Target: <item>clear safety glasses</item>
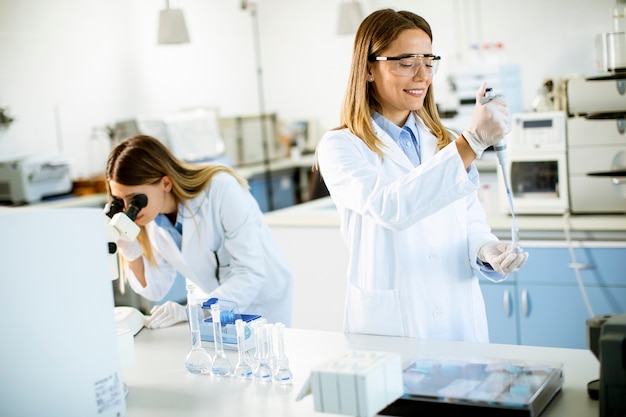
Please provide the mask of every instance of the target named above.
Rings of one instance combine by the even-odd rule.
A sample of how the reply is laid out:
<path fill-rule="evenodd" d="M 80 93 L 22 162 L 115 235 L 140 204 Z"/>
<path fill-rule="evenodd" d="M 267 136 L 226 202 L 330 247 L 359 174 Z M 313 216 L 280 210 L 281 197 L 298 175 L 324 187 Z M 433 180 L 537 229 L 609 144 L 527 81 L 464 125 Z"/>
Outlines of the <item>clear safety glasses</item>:
<path fill-rule="evenodd" d="M 390 72 L 395 75 L 405 77 L 414 77 L 418 72 L 420 68 L 424 68 L 427 76 L 433 76 L 437 71 L 441 57 L 433 54 L 412 54 L 406 55 L 392 57 L 380 56 L 370 56 L 368 61 L 388 61 Z"/>

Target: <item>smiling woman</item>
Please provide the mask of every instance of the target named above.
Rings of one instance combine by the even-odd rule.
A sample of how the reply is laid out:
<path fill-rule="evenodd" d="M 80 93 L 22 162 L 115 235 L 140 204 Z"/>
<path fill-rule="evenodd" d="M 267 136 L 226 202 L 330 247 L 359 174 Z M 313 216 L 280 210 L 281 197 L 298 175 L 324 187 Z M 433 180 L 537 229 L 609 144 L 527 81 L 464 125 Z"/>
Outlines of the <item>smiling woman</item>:
<path fill-rule="evenodd" d="M 432 81 L 441 58 L 432 52 L 432 29 L 426 20 L 412 12 L 384 9 L 373 12 L 362 22 L 356 34 L 350 74 L 341 116 L 341 126 L 326 133 L 318 145 L 317 155 L 320 172 L 340 215 L 342 233 L 349 250 L 348 281 L 343 330 L 353 332 L 434 339 L 460 340 L 485 342 L 489 340 L 484 304 L 477 277 L 500 281 L 526 261 L 527 253 L 513 253 L 492 234 L 477 195 L 480 184 L 474 161 L 484 149 L 498 142 L 508 131 L 508 106 L 502 97 L 481 105 L 479 98 L 487 91 L 484 84 L 477 92 L 477 103 L 470 125 L 462 136 L 445 129 L 438 115 L 433 92 Z"/>

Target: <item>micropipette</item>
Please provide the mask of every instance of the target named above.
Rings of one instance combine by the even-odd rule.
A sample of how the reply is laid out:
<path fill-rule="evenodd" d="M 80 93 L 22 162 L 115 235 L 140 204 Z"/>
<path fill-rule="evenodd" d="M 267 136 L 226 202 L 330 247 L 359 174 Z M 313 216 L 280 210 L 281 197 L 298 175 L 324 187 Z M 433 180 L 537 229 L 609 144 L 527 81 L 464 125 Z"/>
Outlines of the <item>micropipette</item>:
<path fill-rule="evenodd" d="M 509 177 L 507 173 L 506 154 L 507 145 L 505 137 L 500 142 L 493 146 L 499 164 L 501 168 L 503 180 L 507 197 L 510 213 L 512 218 L 511 235 L 511 246 L 508 251 L 518 253 L 522 251 L 521 247 L 519 245 L 519 228 L 515 214 Z M 485 104 L 499 96 L 495 94 L 492 88 L 487 88 L 484 96 L 480 101 L 481 104 Z"/>

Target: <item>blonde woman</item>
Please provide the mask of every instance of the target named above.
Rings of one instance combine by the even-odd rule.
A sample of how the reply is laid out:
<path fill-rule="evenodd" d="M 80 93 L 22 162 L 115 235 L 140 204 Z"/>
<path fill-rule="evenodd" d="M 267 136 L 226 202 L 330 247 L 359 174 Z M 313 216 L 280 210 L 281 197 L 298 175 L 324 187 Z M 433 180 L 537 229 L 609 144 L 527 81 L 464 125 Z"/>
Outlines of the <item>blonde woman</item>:
<path fill-rule="evenodd" d="M 123 241 L 118 242 L 119 251 L 128 263 L 130 285 L 135 292 L 152 301 L 161 300 L 172 287 L 178 274 L 194 284 L 206 296 L 236 302 L 241 313 L 260 314 L 270 322 L 291 323 L 292 279 L 286 260 L 263 218 L 261 210 L 248 189 L 246 181 L 230 168 L 219 164 L 192 165 L 181 162 L 157 139 L 149 136 L 140 135 L 124 140 L 111 151 L 106 168 L 106 178 L 111 198 L 122 202 L 126 209 L 134 195 L 145 194 L 148 200 L 146 206 L 138 214 L 134 222 L 142 228 L 138 240 L 129 244 Z M 169 301 L 154 308 L 146 326 L 151 328 L 166 327 L 187 319 L 182 305 Z"/>
<path fill-rule="evenodd" d="M 432 51 L 432 30 L 425 19 L 411 12 L 385 9 L 376 11 L 364 19 L 356 33 L 350 74 L 342 110 L 340 127 L 326 133 L 318 145 L 317 160 L 322 177 L 339 212 L 342 234 L 349 250 L 348 284 L 343 328 L 349 332 L 437 339 L 485 342 L 489 340 L 485 307 L 478 281 L 479 277 L 499 282 L 525 263 L 527 252 L 509 251 L 509 245 L 499 242 L 488 226 L 485 213 L 477 197 L 479 186 L 478 172 L 472 162 L 488 147 L 499 142 L 510 129 L 507 104 L 502 97 L 485 104 L 477 104 L 470 124 L 461 136 L 447 130 L 439 119 L 431 84 L 441 58 Z M 476 94 L 482 98 L 486 88 L 484 84 Z"/>

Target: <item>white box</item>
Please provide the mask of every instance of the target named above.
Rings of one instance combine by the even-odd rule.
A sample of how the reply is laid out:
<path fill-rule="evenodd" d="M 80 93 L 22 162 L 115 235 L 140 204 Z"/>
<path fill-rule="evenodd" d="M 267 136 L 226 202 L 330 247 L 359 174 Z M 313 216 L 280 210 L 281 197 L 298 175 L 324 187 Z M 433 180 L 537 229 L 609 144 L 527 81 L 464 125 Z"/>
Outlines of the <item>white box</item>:
<path fill-rule="evenodd" d="M 349 415 L 360 417 L 369 417 L 374 415 L 401 396 L 403 391 L 401 357 L 398 353 L 366 351 L 352 351 L 338 358 L 325 363 L 313 370 L 298 399 L 312 393 L 314 397 L 314 411 Z"/>

